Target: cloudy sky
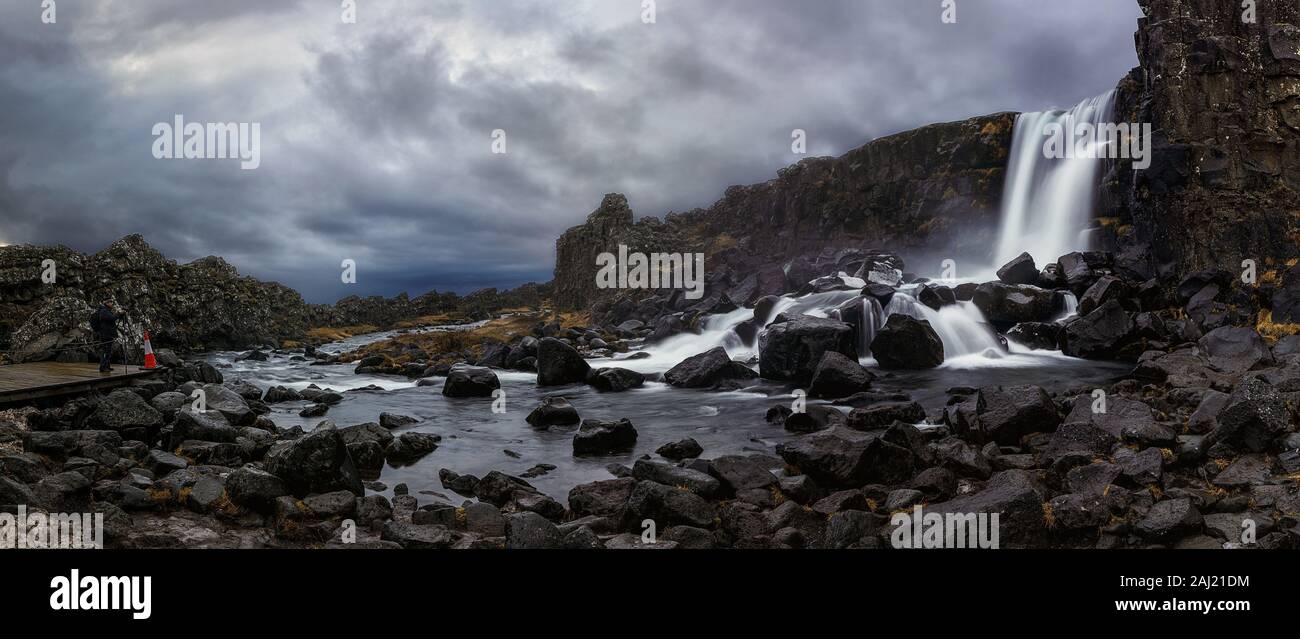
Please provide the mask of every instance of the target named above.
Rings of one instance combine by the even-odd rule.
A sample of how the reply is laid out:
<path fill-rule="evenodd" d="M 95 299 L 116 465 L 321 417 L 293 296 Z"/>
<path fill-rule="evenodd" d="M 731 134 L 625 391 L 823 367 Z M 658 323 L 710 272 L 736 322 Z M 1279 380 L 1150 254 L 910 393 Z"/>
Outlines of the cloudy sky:
<path fill-rule="evenodd" d="M 956 0 L 957 24 L 941 22 L 941 0 L 657 0 L 654 24 L 644 24 L 642 0 L 357 0 L 356 23 L 343 22 L 343 0 L 55 0 L 56 23 L 42 24 L 42 0 L 0 0 L 0 243 L 58 243 L 91 252 L 128 233 L 141 233 L 164 253 L 181 261 L 221 254 L 244 273 L 294 286 L 311 301 L 332 301 L 342 296 L 504 287 L 551 279 L 555 236 L 583 220 L 607 192 L 625 192 L 639 216 L 710 205 L 729 185 L 763 181 L 799 158 L 790 152 L 790 131 L 805 128 L 811 155 L 837 155 L 877 137 L 926 124 L 1005 110 L 1024 111 L 1067 106 L 1111 88 L 1136 62 L 1132 38 L 1140 13 L 1134 0 Z M 258 122 L 261 127 L 261 167 L 242 171 L 237 160 L 161 160 L 153 158 L 153 127 L 179 113 L 189 122 Z M 356 260 L 358 282 L 348 287 L 339 278 L 342 259 Z M 505 130 L 506 154 L 492 154 L 492 132 Z"/>

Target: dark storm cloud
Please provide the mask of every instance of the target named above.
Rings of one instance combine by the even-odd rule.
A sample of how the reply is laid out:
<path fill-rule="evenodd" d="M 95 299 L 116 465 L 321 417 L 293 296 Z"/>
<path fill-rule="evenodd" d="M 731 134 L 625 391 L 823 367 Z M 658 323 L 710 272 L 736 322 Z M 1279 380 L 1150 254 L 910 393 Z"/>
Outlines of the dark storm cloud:
<path fill-rule="evenodd" d="M 807 130 L 810 155 L 836 155 L 878 137 L 924 124 L 1001 111 L 1063 107 L 1111 88 L 1136 62 L 1131 38 L 1139 12 L 1134 0 L 957 0 L 958 24 L 942 24 L 939 0 L 658 0 L 656 25 L 641 24 L 641 0 L 594 0 L 559 3 L 530 0 L 358 0 L 358 24 L 341 25 L 335 0 L 265 2 L 261 0 L 59 0 L 57 25 L 40 25 L 40 0 L 16 0 L 0 5 L 0 242 L 60 243 L 95 251 L 123 234 L 137 232 L 180 261 L 220 254 L 245 273 L 290 284 L 316 302 L 346 295 L 506 287 L 551 276 L 554 237 L 585 218 L 606 192 L 625 192 L 640 215 L 709 205 L 731 184 L 763 181 L 799 158 L 789 151 L 791 130 Z M 153 159 L 151 127 L 180 113 L 190 121 L 261 122 L 262 167 L 241 172 L 236 160 L 176 161 Z M 359 284 L 345 287 L 338 278 L 342 259 L 357 260 Z M 506 131 L 508 154 L 490 154 L 493 130 Z"/>

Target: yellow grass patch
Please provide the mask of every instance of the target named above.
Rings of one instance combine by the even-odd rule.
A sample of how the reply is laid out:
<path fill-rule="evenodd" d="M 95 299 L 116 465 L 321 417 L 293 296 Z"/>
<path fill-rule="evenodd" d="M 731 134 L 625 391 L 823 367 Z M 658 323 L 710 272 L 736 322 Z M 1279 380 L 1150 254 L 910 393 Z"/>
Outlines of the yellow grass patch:
<path fill-rule="evenodd" d="M 357 325 L 359 326 L 339 327 L 319 327 L 308 330 L 307 335 L 308 340 L 319 343 L 324 342 L 333 342 L 364 334 L 378 332 L 379 328 L 373 325 Z"/>
<path fill-rule="evenodd" d="M 1270 310 L 1261 310 L 1257 318 L 1256 331 L 1270 343 L 1274 343 L 1279 339 L 1286 336 L 1300 334 L 1300 324 L 1292 323 L 1275 323 L 1272 318 L 1272 314 Z"/>

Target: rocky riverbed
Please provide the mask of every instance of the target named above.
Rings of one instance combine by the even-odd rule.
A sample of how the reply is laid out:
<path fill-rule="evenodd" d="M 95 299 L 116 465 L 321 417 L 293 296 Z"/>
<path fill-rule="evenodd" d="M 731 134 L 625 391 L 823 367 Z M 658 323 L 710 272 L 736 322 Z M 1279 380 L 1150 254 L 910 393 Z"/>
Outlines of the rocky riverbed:
<path fill-rule="evenodd" d="M 1065 257 L 1040 270 L 1022 259 L 1001 269 L 998 281 L 950 286 L 917 278 L 881 286 L 872 269 L 895 260 L 867 252 L 854 276 L 826 276 L 785 297 L 732 308 L 716 297 L 681 319 L 669 299 L 635 304 L 651 321 L 509 321 L 527 329 L 474 343 L 481 325 L 363 336 L 317 349 L 269 349 L 180 357 L 162 350 L 163 375 L 104 396 L 79 397 L 55 408 L 23 408 L 0 416 L 0 502 L 62 512 L 105 512 L 110 547 L 636 548 L 652 520 L 658 548 L 887 548 L 892 514 L 919 506 L 938 513 L 999 513 L 1003 547 L 1294 547 L 1300 510 L 1300 337 L 1267 340 L 1253 327 L 1231 325 L 1232 314 L 1197 313 L 1232 287 L 1215 274 L 1194 275 L 1163 296 L 1107 267 L 1105 255 Z M 917 310 L 930 305 L 986 314 L 991 351 L 947 362 L 935 323 L 956 319 Z M 887 288 L 900 299 L 881 326 L 867 313 L 827 312 L 807 303 L 850 296 L 843 309 L 871 308 Z M 1078 312 L 1060 316 L 1060 293 L 1078 288 Z M 674 363 L 683 344 L 705 344 L 716 336 L 719 343 Z M 201 389 L 208 410 L 196 411 L 190 398 Z"/>

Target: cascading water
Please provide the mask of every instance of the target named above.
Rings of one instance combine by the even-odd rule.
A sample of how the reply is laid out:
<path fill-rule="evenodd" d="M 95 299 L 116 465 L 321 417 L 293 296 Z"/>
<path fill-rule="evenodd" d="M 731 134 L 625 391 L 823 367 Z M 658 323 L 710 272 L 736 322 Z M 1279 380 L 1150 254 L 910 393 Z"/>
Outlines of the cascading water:
<path fill-rule="evenodd" d="M 1074 157 L 1049 157 L 1045 149 L 1049 132 L 1060 126 L 1066 140 L 1074 139 L 1072 130 L 1085 123 L 1095 127 L 1113 120 L 1115 91 L 1111 90 L 1099 96 L 1085 100 L 1068 111 L 1049 111 L 1020 114 L 1016 120 L 1004 191 L 1000 237 L 994 260 L 995 268 L 1027 251 L 1041 265 L 1074 251 L 1087 249 L 1085 227 L 1094 210 L 1101 165 L 1105 150 L 1100 148 L 1096 137 L 1085 138 Z"/>

